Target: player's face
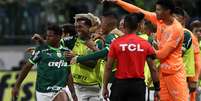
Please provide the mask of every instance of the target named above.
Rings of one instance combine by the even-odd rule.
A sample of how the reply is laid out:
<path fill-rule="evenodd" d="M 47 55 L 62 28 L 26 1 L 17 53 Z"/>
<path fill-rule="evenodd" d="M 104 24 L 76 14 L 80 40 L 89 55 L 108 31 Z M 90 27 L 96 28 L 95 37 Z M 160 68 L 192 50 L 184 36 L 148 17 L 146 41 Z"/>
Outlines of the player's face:
<path fill-rule="evenodd" d="M 123 32 L 125 32 L 124 27 L 124 18 L 122 18 L 119 24 L 119 29 Z"/>
<path fill-rule="evenodd" d="M 170 10 L 165 9 L 160 5 L 156 4 L 156 12 L 155 10 L 156 14 L 158 20 L 162 20 L 165 19 L 168 14 L 168 11 Z"/>
<path fill-rule="evenodd" d="M 197 27 L 193 28 L 192 32 L 200 39 L 201 39 L 201 27 Z"/>
<path fill-rule="evenodd" d="M 80 33 L 80 34 L 84 34 L 89 33 L 89 28 L 86 24 L 85 26 L 85 21 L 81 20 L 78 20 L 75 24 L 76 31 Z"/>
<path fill-rule="evenodd" d="M 46 37 L 47 43 L 51 45 L 58 44 L 60 40 L 60 36 L 53 33 L 55 32 L 51 30 L 47 30 L 47 34 Z"/>
<path fill-rule="evenodd" d="M 145 32 L 145 21 L 143 19 L 139 24 L 138 30 L 141 32 Z"/>
<path fill-rule="evenodd" d="M 102 33 L 104 34 L 108 34 L 108 32 L 110 28 L 111 27 L 107 25 L 110 25 L 108 24 L 109 20 L 109 18 L 105 17 L 101 17 L 101 25 Z"/>

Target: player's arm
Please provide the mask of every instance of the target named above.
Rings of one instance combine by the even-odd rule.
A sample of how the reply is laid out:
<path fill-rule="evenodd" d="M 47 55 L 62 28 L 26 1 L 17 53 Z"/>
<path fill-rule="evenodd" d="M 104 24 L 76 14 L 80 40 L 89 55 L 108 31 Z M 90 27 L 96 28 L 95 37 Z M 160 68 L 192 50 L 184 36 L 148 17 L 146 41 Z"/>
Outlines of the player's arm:
<path fill-rule="evenodd" d="M 70 63 L 72 64 L 79 63 L 87 66 L 91 68 L 95 68 L 96 63 L 98 59 L 106 57 L 106 56 L 108 52 L 108 50 L 107 49 L 103 49 L 103 50 L 92 53 L 84 56 L 75 56 L 72 58 Z"/>
<path fill-rule="evenodd" d="M 136 6 L 121 0 L 103 0 L 106 1 L 111 1 L 120 6 L 127 11 L 131 13 L 135 13 L 140 12 L 144 14 L 145 15 L 145 19 L 150 21 L 154 24 L 158 23 L 157 22 L 157 19 L 156 14 L 152 12 L 146 11 Z"/>
<path fill-rule="evenodd" d="M 154 98 L 159 99 L 159 95 L 158 91 L 160 90 L 160 87 L 159 84 L 160 86 L 159 81 L 159 74 L 157 69 L 155 65 L 155 61 L 154 60 L 156 59 L 156 55 L 154 51 L 154 48 L 150 45 L 152 44 L 148 44 L 147 54 L 147 58 L 146 58 L 148 66 L 149 66 L 149 68 L 153 82 L 155 90 Z"/>
<path fill-rule="evenodd" d="M 107 57 L 108 52 L 110 45 L 113 40 L 117 38 L 117 36 L 116 35 L 111 33 L 112 34 L 110 34 L 106 37 L 105 46 L 104 48 L 103 48 L 99 51 L 89 54 L 85 56 L 80 56 L 77 58 L 77 62 L 81 63 L 82 62 L 90 60 L 97 60 L 101 58 Z"/>
<path fill-rule="evenodd" d="M 104 72 L 103 85 L 103 90 L 102 94 L 104 98 L 105 99 L 109 98 L 109 96 L 108 87 L 107 89 L 109 81 L 111 76 L 112 70 L 112 64 L 114 63 L 115 59 L 111 57 L 108 57 L 106 65 Z"/>
<path fill-rule="evenodd" d="M 108 96 L 109 98 L 109 93 L 107 87 L 111 76 L 113 63 L 114 63 L 117 55 L 115 51 L 114 43 L 112 43 L 110 47 L 110 50 L 108 54 L 106 65 L 104 73 L 103 84 L 103 93 L 102 94 L 105 100 L 107 100 Z"/>
<path fill-rule="evenodd" d="M 175 31 L 173 34 L 172 32 L 170 36 L 167 40 L 167 41 L 163 46 L 163 47 L 158 50 L 155 51 L 156 55 L 158 59 L 163 59 L 167 57 L 167 55 L 168 57 L 170 53 L 173 52 L 178 45 L 181 41 L 182 37 L 180 32 L 182 31 Z"/>
<path fill-rule="evenodd" d="M 191 47 L 192 43 L 192 38 L 189 32 L 187 31 L 185 31 L 184 34 L 184 40 L 182 46 L 182 53 L 183 55 L 186 51 L 187 50 Z"/>
<path fill-rule="evenodd" d="M 33 64 L 28 61 L 22 68 L 22 69 L 18 77 L 16 82 L 12 91 L 12 95 L 15 96 L 17 96 L 19 91 L 19 89 L 21 85 L 21 84 L 31 69 L 33 65 Z"/>
<path fill-rule="evenodd" d="M 147 58 L 147 62 L 150 70 L 152 79 L 154 83 L 159 83 L 159 76 L 157 68 L 156 68 L 154 59 L 156 58 L 155 54 L 151 55 L 150 54 Z M 153 85 L 157 87 L 154 88 L 157 90 L 159 90 L 159 84 L 157 85 Z"/>
<path fill-rule="evenodd" d="M 108 50 L 107 48 L 103 48 L 102 50 L 94 52 L 94 53 L 89 54 L 85 56 L 80 56 L 77 58 L 77 62 L 80 63 L 85 62 L 83 61 L 93 60 L 97 60 L 101 58 L 103 58 L 107 56 Z"/>
<path fill-rule="evenodd" d="M 14 87 L 12 92 L 13 96 L 17 96 L 18 94 L 19 89 L 22 82 L 24 80 L 28 73 L 31 69 L 34 64 L 38 63 L 39 60 L 40 62 L 41 57 L 41 53 L 39 49 L 39 46 L 38 48 L 37 46 L 36 51 L 33 52 L 31 57 L 25 65 L 24 67 L 23 65 L 22 71 L 21 71 L 17 80 Z"/>
<path fill-rule="evenodd" d="M 159 101 L 156 99 L 160 99 L 159 95 L 160 87 L 159 78 L 159 74 L 157 69 L 155 65 L 155 61 L 154 60 L 156 56 L 155 57 L 155 53 L 154 55 L 150 55 L 147 57 L 147 61 L 150 71 L 154 86 L 155 91 L 154 94 L 154 100 Z"/>
<path fill-rule="evenodd" d="M 71 71 L 70 70 L 68 77 L 68 83 L 67 84 L 71 93 L 72 97 L 73 98 L 77 97 L 75 91 L 74 84 L 73 83 L 73 79 Z"/>

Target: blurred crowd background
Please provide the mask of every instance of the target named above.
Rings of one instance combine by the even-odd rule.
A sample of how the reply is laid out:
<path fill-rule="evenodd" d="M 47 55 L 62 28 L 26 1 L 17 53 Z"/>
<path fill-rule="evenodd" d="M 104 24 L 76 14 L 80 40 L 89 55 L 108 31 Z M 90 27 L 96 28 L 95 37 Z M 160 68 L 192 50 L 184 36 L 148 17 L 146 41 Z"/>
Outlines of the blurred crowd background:
<path fill-rule="evenodd" d="M 71 23 L 75 22 L 73 18 L 76 13 L 82 13 L 91 12 L 95 14 L 96 15 L 102 15 L 100 14 L 106 10 L 111 9 L 118 12 L 116 13 L 120 16 L 125 12 L 117 7 L 117 6 L 110 4 L 103 4 L 105 5 L 100 4 L 100 0 L 0 0 L 0 36 L 1 40 L 0 41 L 0 45 L 27 45 L 31 44 L 31 42 L 30 38 L 33 34 L 34 33 L 44 33 L 45 26 L 49 23 L 56 23 L 61 24 L 69 22 Z M 201 12 L 201 0 L 175 0 L 179 6 L 182 6 L 188 12 L 191 17 L 198 17 L 201 15 L 200 10 Z M 154 11 L 154 2 L 157 0 L 125 0 L 128 2 L 132 3 L 141 7 L 145 9 Z"/>
<path fill-rule="evenodd" d="M 31 38 L 34 33 L 43 34 L 45 33 L 45 27 L 50 23 L 56 23 L 60 25 L 67 23 L 74 23 L 74 18 L 75 14 L 82 13 L 86 13 L 90 12 L 100 17 L 102 13 L 108 10 L 112 10 L 117 14 L 119 18 L 128 13 L 117 6 L 113 4 L 108 3 L 101 4 L 101 0 L 0 0 L 0 70 L 19 70 L 21 66 L 27 58 L 29 56 L 25 52 L 26 48 L 35 45 L 31 42 Z M 201 18 L 201 0 L 174 0 L 177 6 L 179 6 L 185 9 L 189 15 L 189 23 L 193 19 Z M 157 0 L 125 0 L 125 1 L 136 5 L 147 10 L 152 11 L 156 10 L 154 5 Z"/>

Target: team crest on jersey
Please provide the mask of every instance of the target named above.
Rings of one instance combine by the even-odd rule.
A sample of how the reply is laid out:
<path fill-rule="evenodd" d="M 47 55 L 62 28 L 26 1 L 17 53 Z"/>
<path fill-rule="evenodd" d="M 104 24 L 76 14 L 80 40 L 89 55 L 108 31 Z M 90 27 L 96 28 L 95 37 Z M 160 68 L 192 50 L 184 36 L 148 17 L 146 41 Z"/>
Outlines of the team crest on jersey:
<path fill-rule="evenodd" d="M 57 56 L 60 57 L 62 57 L 62 54 L 59 52 L 57 52 Z"/>

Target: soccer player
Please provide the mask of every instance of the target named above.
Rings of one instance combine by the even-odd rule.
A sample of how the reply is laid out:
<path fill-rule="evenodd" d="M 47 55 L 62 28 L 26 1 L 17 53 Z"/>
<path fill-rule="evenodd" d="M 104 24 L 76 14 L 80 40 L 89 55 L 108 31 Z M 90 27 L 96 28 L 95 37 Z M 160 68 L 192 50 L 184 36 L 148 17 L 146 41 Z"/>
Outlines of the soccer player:
<path fill-rule="evenodd" d="M 157 57 L 160 61 L 160 65 L 159 69 L 160 73 L 160 100 L 163 101 L 187 101 L 188 99 L 188 91 L 186 79 L 185 70 L 182 58 L 182 45 L 184 37 L 184 33 L 182 25 L 173 17 L 174 5 L 172 1 L 170 0 L 158 0 L 156 3 L 156 9 L 155 13 L 153 12 L 146 11 L 138 7 L 120 0 L 103 0 L 106 1 L 111 1 L 120 6 L 126 10 L 131 13 L 137 12 L 141 12 L 145 15 L 145 19 L 151 21 L 152 23 L 153 24 L 157 26 L 156 38 L 158 49 L 157 51 L 156 49 L 156 55 Z"/>
<path fill-rule="evenodd" d="M 199 43 L 200 51 L 201 49 L 201 22 L 198 20 L 193 21 L 190 25 L 190 28 L 193 33 L 194 34 L 196 39 Z M 198 101 L 199 100 L 201 99 L 200 94 L 201 96 L 200 84 L 201 86 L 200 76 L 199 78 L 199 89 L 197 89 L 197 96 L 196 96 Z M 200 63 L 201 59 L 200 61 L 196 61 L 199 63 Z"/>
<path fill-rule="evenodd" d="M 79 97 L 78 100 L 81 101 L 99 101 L 100 99 L 100 91 L 101 89 L 99 85 L 99 81 L 97 76 L 99 69 L 96 65 L 96 61 L 92 61 L 88 62 L 84 62 L 71 65 L 71 68 L 74 81 L 75 85 L 76 91 Z M 91 39 L 91 36 L 94 31 L 91 30 L 91 28 L 93 28 L 96 22 L 96 20 L 94 23 L 94 21 L 97 17 L 91 14 L 76 14 L 75 19 L 75 23 L 76 31 L 78 32 L 78 36 L 75 40 L 67 39 L 63 39 L 64 43 L 64 46 L 67 47 L 73 51 L 68 53 L 67 52 L 66 57 L 75 57 L 73 56 L 78 55 L 80 56 L 89 54 L 95 50 L 97 50 L 93 48 L 96 48 Z"/>
<path fill-rule="evenodd" d="M 110 12 L 104 12 L 101 18 L 101 27 L 103 35 L 105 40 L 105 44 L 104 44 L 105 46 L 99 51 L 94 52 L 83 56 L 78 56 L 74 57 L 71 61 L 72 65 L 74 63 L 79 63 L 93 60 L 104 59 L 105 61 L 108 52 L 110 43 L 118 37 L 122 35 L 123 33 L 119 30 L 117 28 L 117 17 L 114 13 Z M 114 78 L 111 78 L 111 82 L 112 82 Z M 104 61 L 102 65 L 102 66 L 104 65 Z"/>
<path fill-rule="evenodd" d="M 117 61 L 115 76 L 115 80 L 112 85 L 111 92 L 110 101 L 145 101 L 145 93 L 146 87 L 144 81 L 144 70 L 145 62 L 147 59 L 152 76 L 156 89 L 156 93 L 159 89 L 159 84 L 157 72 L 154 68 L 154 63 L 153 59 L 155 58 L 155 54 L 154 50 L 151 45 L 145 40 L 136 35 L 136 32 L 139 27 L 143 22 L 144 14 L 140 13 L 135 13 L 129 15 L 125 17 L 124 22 L 125 35 L 113 41 L 110 47 L 110 49 L 108 55 L 106 67 L 104 74 L 104 78 L 103 95 L 106 101 L 109 95 L 107 87 L 110 75 L 112 70 L 112 66 L 115 61 Z"/>
<path fill-rule="evenodd" d="M 102 21 L 101 26 L 102 32 L 105 36 L 105 46 L 102 50 L 89 54 L 85 56 L 80 56 L 74 58 L 74 60 L 73 58 L 71 62 L 74 63 L 79 62 L 77 63 L 90 60 L 96 60 L 101 58 L 105 58 L 107 55 L 109 48 L 110 43 L 115 39 L 123 34 L 122 32 L 117 29 L 117 16 L 114 14 L 110 12 L 104 12 L 104 13 L 101 18 L 101 23 Z"/>
<path fill-rule="evenodd" d="M 45 43 L 37 47 L 31 58 L 28 61 L 21 71 L 12 91 L 13 96 L 17 96 L 20 88 L 20 86 L 23 81 L 34 64 L 38 65 L 37 66 L 37 70 L 36 89 L 36 97 L 37 101 L 53 101 L 51 100 L 58 101 L 69 101 L 68 96 L 63 89 L 67 84 L 69 88 L 74 99 L 74 101 L 77 101 L 77 96 L 76 96 L 73 84 L 73 80 L 70 68 L 68 62 L 67 58 L 62 55 L 68 50 L 62 47 L 59 42 L 60 42 L 62 32 L 60 28 L 56 25 L 49 25 L 47 29 L 46 42 L 48 43 Z"/>
<path fill-rule="evenodd" d="M 187 75 L 187 80 L 190 92 L 190 101 L 196 101 L 196 90 L 198 86 L 198 82 L 201 68 L 200 59 L 200 53 L 199 44 L 195 36 L 192 32 L 185 28 L 185 25 L 186 23 L 184 10 L 180 8 L 176 8 L 174 11 L 174 15 L 179 22 L 183 25 L 184 29 L 184 41 L 183 48 L 184 58 L 185 68 L 189 70 L 186 71 Z M 195 72 L 194 75 L 189 75 L 191 71 L 192 72 L 193 72 L 193 68 L 192 70 L 193 67 Z M 192 46 L 190 46 L 190 43 L 192 43 Z M 193 55 L 192 56 L 192 52 L 189 51 L 193 51 Z"/>
<path fill-rule="evenodd" d="M 197 20 L 194 21 L 190 24 L 191 30 L 196 37 L 199 43 L 199 45 L 201 50 L 201 21 Z"/>

